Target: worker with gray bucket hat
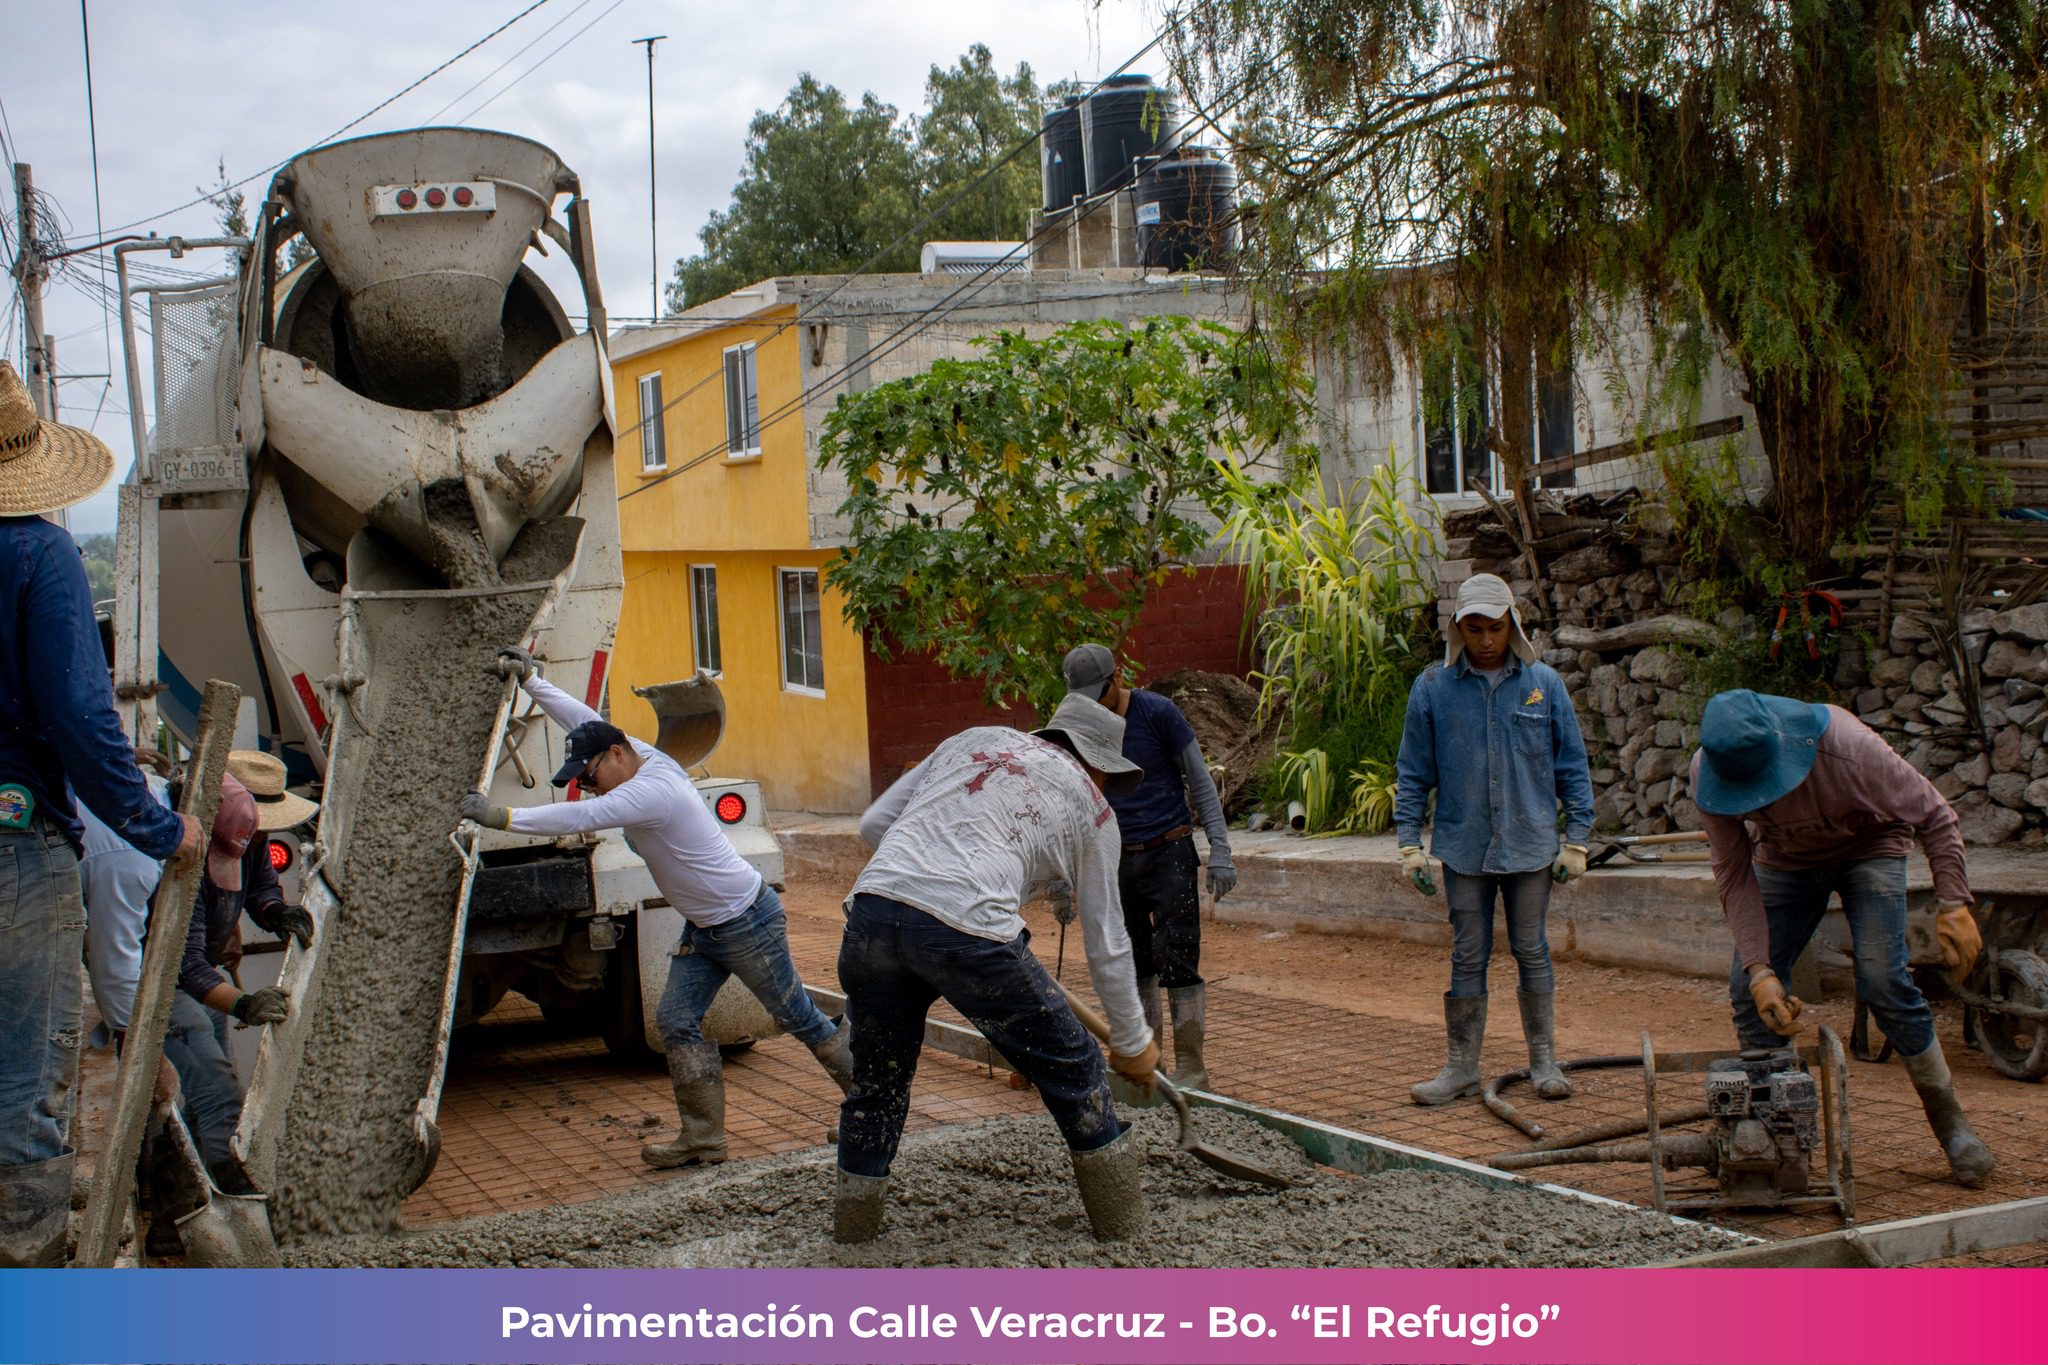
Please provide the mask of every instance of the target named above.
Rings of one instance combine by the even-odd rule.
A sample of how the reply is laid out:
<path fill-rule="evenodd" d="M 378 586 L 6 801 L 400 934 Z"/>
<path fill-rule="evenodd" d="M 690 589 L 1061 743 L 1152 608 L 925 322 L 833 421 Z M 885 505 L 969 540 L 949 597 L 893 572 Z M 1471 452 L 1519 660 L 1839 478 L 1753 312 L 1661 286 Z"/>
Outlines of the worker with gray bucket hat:
<path fill-rule="evenodd" d="M 67 1140 L 67 1108 L 78 1065 L 82 1019 L 81 962 L 86 921 L 79 870 L 82 833 L 76 803 L 90 808 L 120 837 L 151 857 L 185 863 L 199 856 L 204 835 L 195 819 L 171 812 L 150 793 L 118 716 L 78 546 L 62 527 L 44 518 L 97 493 L 113 476 L 109 448 L 88 432 L 39 419 L 26 386 L 11 365 L 0 361 L 0 869 L 0 1113 L 0 1267 L 57 1265 L 64 1261 L 75 1155 Z"/>
<path fill-rule="evenodd" d="M 1216 901 L 1234 889 L 1237 880 L 1224 813 L 1194 731 L 1175 703 L 1158 693 L 1124 687 L 1113 651 L 1097 642 L 1071 649 L 1062 662 L 1069 692 L 1098 702 L 1124 719 L 1123 756 L 1142 768 L 1142 779 L 1129 794 L 1109 793 L 1123 839 L 1117 875 L 1127 931 L 1132 942 L 1141 1003 L 1155 1034 L 1161 1024 L 1159 990 L 1164 985 L 1171 1014 L 1176 1086 L 1205 1088 L 1206 990 L 1200 971 L 1201 910 L 1197 884 L 1201 872 L 1191 835 L 1198 816 L 1208 847 L 1208 889 Z"/>
<path fill-rule="evenodd" d="M 1057 881 L 1068 882 L 1082 928 L 1089 973 L 1109 1020 L 1109 1068 L 1148 1091 L 1160 1053 L 1142 1013 L 1117 889 L 1118 825 L 1103 793 L 1129 791 L 1142 775 L 1122 754 L 1123 719 L 1083 696 L 1068 694 L 1045 727 L 1030 734 L 1006 727 L 976 727 L 951 738 L 889 788 L 861 818 L 861 836 L 875 851 L 851 890 L 838 968 L 853 1025 L 854 1085 L 841 1107 L 834 1236 L 841 1242 L 869 1241 L 882 1230 L 890 1170 L 902 1133 L 930 1006 L 948 1000 L 1036 1089 L 1066 1142 L 1091 1230 L 1104 1241 L 1141 1231 L 1147 1218 L 1132 1139 L 1116 1115 L 1101 1053 L 1031 950 L 1019 907 Z"/>
<path fill-rule="evenodd" d="M 1504 911 L 1519 978 L 1518 1002 L 1528 1053 L 1530 1082 L 1543 1099 L 1564 1099 L 1572 1093 L 1555 1056 L 1555 980 L 1544 930 L 1551 887 L 1584 874 L 1592 822 L 1592 793 L 1587 758 L 1574 707 L 1556 670 L 1536 659 L 1508 584 L 1492 574 L 1478 574 L 1459 585 L 1443 663 L 1427 668 L 1411 687 L 1398 756 L 1394 817 L 1405 879 L 1424 896 L 1436 894 L 1421 836 L 1431 794 L 1435 795 L 1432 850 L 1442 865 L 1453 943 L 1450 987 L 1444 998 L 1448 1061 L 1435 1078 L 1410 1088 L 1414 1103 L 1435 1106 L 1478 1092 L 1488 1002 L 1487 969 L 1491 954 L 1496 900 Z"/>
<path fill-rule="evenodd" d="M 1917 839 L 1932 871 L 1938 910 L 1936 932 L 1948 970 L 1958 978 L 1971 969 L 1981 948 L 1957 815 L 1935 786 L 1869 727 L 1840 707 L 1735 689 L 1712 697 L 1704 709 L 1691 779 L 1722 905 L 1735 945 L 1729 988 L 1737 1035 L 1743 1048 L 1780 1048 L 1798 1029 L 1802 1005 L 1782 984 L 1838 894 L 1851 933 L 1857 990 L 1900 1055 L 1957 1182 L 1981 1186 L 1995 1168 L 1995 1159 L 1961 1112 L 1927 1002 L 1911 974 L 1906 939 L 1906 856 Z"/>

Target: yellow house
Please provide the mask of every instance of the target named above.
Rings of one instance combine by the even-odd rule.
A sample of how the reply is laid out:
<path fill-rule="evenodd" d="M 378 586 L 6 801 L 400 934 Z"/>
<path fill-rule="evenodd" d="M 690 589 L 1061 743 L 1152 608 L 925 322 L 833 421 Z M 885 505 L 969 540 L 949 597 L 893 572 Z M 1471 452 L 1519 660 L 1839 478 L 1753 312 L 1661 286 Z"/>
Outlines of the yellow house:
<path fill-rule="evenodd" d="M 882 662 L 842 619 L 840 597 L 825 584 L 825 569 L 844 543 L 844 482 L 815 466 L 819 426 L 840 395 L 922 371 L 940 356 L 972 354 L 974 337 L 1005 328 L 1042 333 L 1077 319 L 1191 314 L 1229 319 L 1242 309 L 1222 280 L 1109 270 L 1030 270 L 966 281 L 947 274 L 772 278 L 655 324 L 622 330 L 610 338 L 618 422 L 617 463 L 626 590 L 608 688 L 614 722 L 637 737 L 653 738 L 653 712 L 630 688 L 689 676 L 700 666 L 716 674 L 728 709 L 724 741 L 708 762 L 711 773 L 757 779 L 771 808 L 857 812 L 888 782 L 950 732 L 992 720 L 973 684 L 958 684 L 917 659 Z M 1236 659 L 1235 615 L 1197 631 L 1214 637 L 1219 659 Z"/>

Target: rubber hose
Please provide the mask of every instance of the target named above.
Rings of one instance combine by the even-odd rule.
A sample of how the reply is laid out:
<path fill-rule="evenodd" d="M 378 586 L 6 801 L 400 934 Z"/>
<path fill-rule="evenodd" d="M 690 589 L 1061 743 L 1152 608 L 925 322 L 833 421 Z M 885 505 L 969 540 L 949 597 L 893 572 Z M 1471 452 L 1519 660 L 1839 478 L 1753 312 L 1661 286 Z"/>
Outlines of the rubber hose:
<path fill-rule="evenodd" d="M 1534 1139 L 1542 1139 L 1547 1131 L 1543 1125 L 1531 1119 L 1524 1118 L 1513 1105 L 1499 1096 L 1500 1089 L 1529 1078 L 1528 1067 L 1502 1075 L 1487 1083 L 1482 1092 L 1482 1099 L 1487 1108 L 1498 1117 Z M 1566 1072 L 1597 1069 L 1609 1069 L 1626 1066 L 1640 1069 L 1642 1064 L 1641 1054 L 1603 1056 L 1559 1062 L 1559 1069 Z"/>
<path fill-rule="evenodd" d="M 1652 1144 L 1646 1140 L 1603 1146 L 1588 1146 L 1558 1150 L 1505 1153 L 1490 1159 L 1488 1164 L 1497 1169 L 1509 1171 L 1553 1165 L 1623 1162 L 1650 1162 L 1653 1158 Z"/>

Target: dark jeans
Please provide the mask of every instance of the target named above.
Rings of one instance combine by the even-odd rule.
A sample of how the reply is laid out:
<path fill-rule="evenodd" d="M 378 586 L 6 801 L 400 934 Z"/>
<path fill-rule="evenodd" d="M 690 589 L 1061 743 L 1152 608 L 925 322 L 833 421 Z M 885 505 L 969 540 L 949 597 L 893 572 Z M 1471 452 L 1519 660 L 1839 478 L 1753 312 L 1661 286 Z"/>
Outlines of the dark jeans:
<path fill-rule="evenodd" d="M 244 1091 L 228 1053 L 229 1016 L 213 1011 L 182 991 L 175 996 L 162 1050 L 177 1073 L 186 1123 L 210 1171 L 233 1167 L 229 1144 L 240 1117 Z"/>
<path fill-rule="evenodd" d="M 0 1165 L 27 1165 L 64 1155 L 67 1112 L 78 1067 L 82 1009 L 81 970 L 85 916 L 75 850 L 57 829 L 38 815 L 25 830 L 0 831 Z"/>
<path fill-rule="evenodd" d="M 872 1177 L 888 1174 L 906 1119 L 929 1007 L 941 997 L 954 1006 L 1033 1084 L 1072 1151 L 1091 1151 L 1113 1142 L 1120 1133 L 1101 1052 L 1065 1005 L 1059 987 L 1029 951 L 1028 932 L 1005 944 L 962 933 L 921 910 L 891 899 L 861 893 L 850 902 L 838 965 L 851 1023 L 855 1086 L 842 1102 L 838 1163 L 848 1173 Z"/>
<path fill-rule="evenodd" d="M 1886 1035 L 1904 1056 L 1918 1056 L 1935 1041 L 1931 1010 L 1910 972 L 1906 939 L 1906 862 L 1902 856 L 1854 862 L 1827 868 L 1794 871 L 1755 866 L 1768 923 L 1771 967 L 1789 988 L 1793 966 L 1822 921 L 1832 893 L 1839 893 L 1852 938 L 1856 987 Z M 1738 1040 L 1743 1048 L 1782 1048 L 1787 1042 L 1762 1021 L 1750 993 L 1748 977 L 1738 952 L 1731 969 L 1730 994 Z"/>
<path fill-rule="evenodd" d="M 1155 849 L 1123 851 L 1119 866 L 1119 890 L 1137 978 L 1157 977 L 1168 989 L 1202 984 L 1199 968 L 1201 926 L 1198 890 L 1199 863 L 1192 836 L 1186 836 Z"/>
<path fill-rule="evenodd" d="M 1449 995 L 1455 997 L 1486 995 L 1487 971 L 1493 943 L 1495 901 L 1497 897 L 1506 917 L 1510 944 L 1518 969 L 1520 990 L 1533 993 L 1554 992 L 1555 986 L 1545 928 L 1552 879 L 1549 868 L 1517 874 L 1462 874 L 1444 865 L 1444 890 L 1453 936 L 1452 973 Z"/>
<path fill-rule="evenodd" d="M 820 1011 L 804 989 L 788 948 L 785 911 L 775 890 L 764 882 L 759 896 L 743 915 L 709 928 L 686 922 L 656 1014 L 656 1025 L 667 1047 L 684 1046 L 704 1042 L 700 1027 L 702 1017 L 729 976 L 737 976 L 782 1028 L 810 1047 L 833 1035 L 836 1025 Z"/>

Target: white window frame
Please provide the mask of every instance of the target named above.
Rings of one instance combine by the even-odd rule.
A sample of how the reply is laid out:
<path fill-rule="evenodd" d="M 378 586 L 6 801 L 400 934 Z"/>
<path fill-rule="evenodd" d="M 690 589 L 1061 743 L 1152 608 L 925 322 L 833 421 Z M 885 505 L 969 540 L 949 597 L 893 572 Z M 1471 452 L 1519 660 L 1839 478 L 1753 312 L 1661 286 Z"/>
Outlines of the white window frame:
<path fill-rule="evenodd" d="M 642 472 L 661 472 L 667 469 L 662 372 L 657 370 L 638 378 L 637 385 L 639 412 L 638 427 L 642 449 Z M 649 390 L 650 382 L 654 392 L 650 411 Z"/>
<path fill-rule="evenodd" d="M 758 458 L 762 452 L 759 407 L 759 386 L 755 342 L 747 342 L 725 348 L 723 354 L 723 378 L 726 420 L 726 455 L 728 460 L 742 460 Z"/>
<path fill-rule="evenodd" d="M 1437 499 L 1456 498 L 1475 501 L 1479 496 L 1471 490 L 1464 446 L 1466 425 L 1461 403 L 1461 379 L 1454 365 L 1450 378 L 1452 387 L 1450 421 L 1453 457 L 1457 474 L 1455 490 L 1441 491 L 1430 488 L 1429 456 L 1430 404 L 1423 370 L 1419 365 L 1414 372 L 1415 392 L 1416 475 L 1418 485 L 1430 496 Z M 1505 492 L 1500 461 L 1488 458 L 1488 491 L 1498 496 Z M 1497 417 L 1488 404 L 1486 429 L 1490 430 Z"/>
<path fill-rule="evenodd" d="M 784 691 L 821 698 L 825 696 L 822 639 L 822 572 L 816 567 L 776 566 L 775 597 L 778 628 L 778 671 Z M 817 651 L 820 684 L 815 687 L 803 682 L 792 681 L 788 676 L 789 646 L 787 635 L 788 616 L 786 610 L 785 581 L 791 575 L 809 575 L 812 579 L 819 607 L 820 636 Z"/>
<path fill-rule="evenodd" d="M 694 668 L 707 670 L 715 677 L 723 677 L 722 660 L 722 643 L 717 603 L 717 566 L 713 564 L 690 564 L 689 569 L 689 607 L 691 623 L 691 642 Z M 711 610 L 708 615 L 708 632 L 703 595 L 700 591 L 700 581 L 709 581 Z M 708 667 L 705 661 L 707 634 L 711 652 L 716 658 Z"/>

